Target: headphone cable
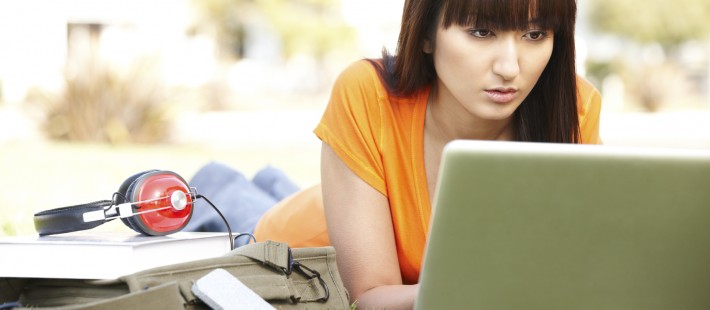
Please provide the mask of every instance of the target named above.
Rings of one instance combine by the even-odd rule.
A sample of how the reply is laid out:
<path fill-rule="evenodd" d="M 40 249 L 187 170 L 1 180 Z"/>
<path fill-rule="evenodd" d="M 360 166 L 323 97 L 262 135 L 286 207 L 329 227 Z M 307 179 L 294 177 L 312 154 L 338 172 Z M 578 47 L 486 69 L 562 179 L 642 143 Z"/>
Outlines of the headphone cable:
<path fill-rule="evenodd" d="M 215 205 L 206 197 L 200 194 L 198 194 L 195 196 L 197 199 L 201 198 L 205 200 L 218 214 L 226 225 L 228 231 L 230 242 L 230 249 L 233 250 L 235 249 L 234 244 L 234 240 L 231 228 L 228 222 L 225 217 Z"/>

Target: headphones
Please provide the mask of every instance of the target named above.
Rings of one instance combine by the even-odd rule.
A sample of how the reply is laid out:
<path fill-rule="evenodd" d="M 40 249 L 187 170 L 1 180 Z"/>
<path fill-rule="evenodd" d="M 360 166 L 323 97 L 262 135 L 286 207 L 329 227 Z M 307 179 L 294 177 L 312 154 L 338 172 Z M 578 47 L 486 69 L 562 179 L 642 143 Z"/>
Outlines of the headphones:
<path fill-rule="evenodd" d="M 125 180 L 110 200 L 105 200 L 84 204 L 48 210 L 34 214 L 34 222 L 36 230 L 40 236 L 90 229 L 120 217 L 123 223 L 138 233 L 151 236 L 159 236 L 171 234 L 179 231 L 186 226 L 192 215 L 193 201 L 201 196 L 197 194 L 195 188 L 190 188 L 185 180 L 180 176 L 172 171 L 160 170 L 149 170 L 134 175 Z"/>

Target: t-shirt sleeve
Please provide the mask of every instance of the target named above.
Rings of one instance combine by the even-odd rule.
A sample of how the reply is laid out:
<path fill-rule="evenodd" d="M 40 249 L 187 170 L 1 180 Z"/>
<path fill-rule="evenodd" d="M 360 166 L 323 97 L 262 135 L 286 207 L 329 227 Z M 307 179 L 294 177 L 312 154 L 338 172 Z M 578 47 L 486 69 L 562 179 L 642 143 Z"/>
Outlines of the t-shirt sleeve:
<path fill-rule="evenodd" d="M 584 144 L 602 144 L 599 131 L 600 127 L 601 95 L 597 89 L 588 81 L 580 77 L 578 80 L 578 111 L 581 137 Z"/>
<path fill-rule="evenodd" d="M 367 183 L 386 196 L 383 164 L 381 154 L 382 130 L 383 117 L 382 112 L 382 104 L 386 99 L 386 94 L 378 76 L 372 65 L 366 59 L 354 63 L 342 72 L 335 82 L 332 90 L 331 97 L 322 117 L 314 132 L 322 141 L 330 146 L 344 163 L 357 175 Z"/>

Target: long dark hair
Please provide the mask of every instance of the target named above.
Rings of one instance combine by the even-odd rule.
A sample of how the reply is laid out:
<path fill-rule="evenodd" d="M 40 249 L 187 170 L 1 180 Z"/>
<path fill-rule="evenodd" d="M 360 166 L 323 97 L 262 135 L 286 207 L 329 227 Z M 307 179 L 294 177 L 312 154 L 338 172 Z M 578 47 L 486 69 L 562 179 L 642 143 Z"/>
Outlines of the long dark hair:
<path fill-rule="evenodd" d="M 481 27 L 508 30 L 529 28 L 529 18 L 534 17 L 541 28 L 554 30 L 554 45 L 551 57 L 547 65 L 534 88 L 513 115 L 514 140 L 525 141 L 567 143 L 577 143 L 581 142 L 577 109 L 577 87 L 575 63 L 575 38 L 576 0 L 405 0 L 396 56 L 392 56 L 384 49 L 382 61 L 372 61 L 389 90 L 396 95 L 409 95 L 427 85 L 432 85 L 437 77 L 431 54 L 424 53 L 425 42 L 432 42 L 439 22 L 446 28 L 454 25 L 474 25 Z"/>

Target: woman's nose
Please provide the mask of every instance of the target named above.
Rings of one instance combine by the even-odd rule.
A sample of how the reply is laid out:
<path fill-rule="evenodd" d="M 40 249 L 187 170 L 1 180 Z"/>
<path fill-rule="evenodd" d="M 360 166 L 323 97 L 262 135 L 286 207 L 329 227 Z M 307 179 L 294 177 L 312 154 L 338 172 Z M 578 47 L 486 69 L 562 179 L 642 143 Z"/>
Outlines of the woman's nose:
<path fill-rule="evenodd" d="M 511 38 L 506 38 L 499 41 L 498 47 L 493 65 L 493 71 L 496 75 L 501 76 L 504 80 L 509 81 L 518 76 L 520 72 L 518 52 L 516 42 Z"/>

